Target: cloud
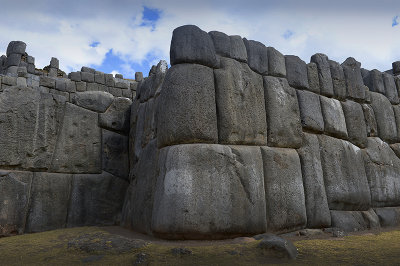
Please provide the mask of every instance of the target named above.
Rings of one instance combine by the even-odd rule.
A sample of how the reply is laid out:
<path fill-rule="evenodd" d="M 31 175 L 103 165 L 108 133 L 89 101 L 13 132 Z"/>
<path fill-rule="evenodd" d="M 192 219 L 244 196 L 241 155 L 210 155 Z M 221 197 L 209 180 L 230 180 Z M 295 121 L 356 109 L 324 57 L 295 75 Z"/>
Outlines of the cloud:
<path fill-rule="evenodd" d="M 293 35 L 295 33 L 289 30 L 288 30 L 287 31 L 286 30 L 282 36 L 286 39 L 290 39 Z"/>
<path fill-rule="evenodd" d="M 392 27 L 396 26 L 400 23 L 396 20 L 398 20 L 399 16 L 397 15 L 393 17 L 392 22 Z"/>

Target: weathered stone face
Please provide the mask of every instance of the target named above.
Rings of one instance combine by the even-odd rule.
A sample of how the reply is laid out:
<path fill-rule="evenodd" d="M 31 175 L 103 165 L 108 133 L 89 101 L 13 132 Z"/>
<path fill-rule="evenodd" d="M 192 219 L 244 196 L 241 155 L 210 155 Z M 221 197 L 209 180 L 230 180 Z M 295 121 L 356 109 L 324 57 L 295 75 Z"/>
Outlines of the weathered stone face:
<path fill-rule="evenodd" d="M 371 105 L 373 109 L 377 123 L 378 135 L 381 139 L 390 143 L 394 143 L 397 138 L 397 131 L 395 118 L 393 109 L 388 99 L 383 95 L 379 93 L 371 92 Z"/>
<path fill-rule="evenodd" d="M 327 96 L 334 96 L 334 90 L 331 73 L 329 61 L 328 57 L 326 55 L 318 53 L 318 54 L 313 55 L 311 58 L 311 62 L 313 62 L 317 65 L 320 88 L 320 90 L 321 94 Z"/>
<path fill-rule="evenodd" d="M 297 90 L 297 97 L 299 105 L 301 122 L 302 125 L 305 129 L 316 132 L 323 132 L 324 128 L 324 122 L 322 114 L 320 100 L 319 95 L 308 91 Z"/>

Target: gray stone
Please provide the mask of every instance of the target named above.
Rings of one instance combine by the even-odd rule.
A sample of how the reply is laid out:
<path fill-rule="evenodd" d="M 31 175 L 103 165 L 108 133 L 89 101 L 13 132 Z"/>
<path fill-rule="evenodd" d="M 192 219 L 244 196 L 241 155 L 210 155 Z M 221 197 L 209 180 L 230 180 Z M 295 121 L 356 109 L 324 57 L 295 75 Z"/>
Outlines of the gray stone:
<path fill-rule="evenodd" d="M 390 227 L 399 226 L 400 224 L 400 207 L 387 207 L 385 208 L 376 208 L 374 209 L 376 213 L 379 218 L 380 224 L 383 227 Z"/>
<path fill-rule="evenodd" d="M 143 80 L 143 73 L 141 72 L 135 72 L 135 81 L 139 82 Z"/>
<path fill-rule="evenodd" d="M 346 87 L 346 83 L 343 69 L 341 65 L 337 62 L 335 61 L 329 60 L 330 70 L 332 79 L 334 95 L 337 99 L 343 100 L 346 98 L 347 94 Z"/>
<path fill-rule="evenodd" d="M 116 82 L 115 83 L 115 87 L 118 88 L 125 89 L 129 89 L 130 85 L 129 82 L 125 81 L 118 81 Z"/>
<path fill-rule="evenodd" d="M 267 231 L 277 233 L 289 232 L 299 229 L 305 228 L 307 222 L 303 182 L 302 177 L 300 160 L 296 150 L 279 148 L 261 147 L 264 170 L 264 180 L 266 203 Z"/>
<path fill-rule="evenodd" d="M 101 131 L 98 125 L 98 117 L 97 113 L 87 110 L 69 103 L 66 103 L 64 117 L 58 138 L 56 149 L 53 156 L 50 170 L 54 172 L 77 173 L 101 173 Z"/>
<path fill-rule="evenodd" d="M 85 82 L 80 81 L 75 83 L 76 85 L 76 91 L 78 92 L 82 92 L 86 91 L 86 82 Z"/>
<path fill-rule="evenodd" d="M 173 32 L 170 49 L 170 61 L 172 65 L 183 63 L 195 63 L 200 64 L 214 68 L 218 66 L 218 63 L 212 39 L 208 34 L 196 26 L 192 25 L 185 25 L 175 29 Z"/>
<path fill-rule="evenodd" d="M 378 218 L 376 214 L 373 209 L 366 211 L 341 211 L 333 210 L 331 211 L 332 223 L 332 227 L 338 228 L 347 232 L 361 231 L 370 229 L 374 229 L 380 227 Z"/>
<path fill-rule="evenodd" d="M 17 84 L 17 79 L 16 77 L 4 76 L 2 78 L 2 84 L 3 84 L 11 86 L 16 86 Z"/>
<path fill-rule="evenodd" d="M 102 172 L 101 174 L 85 174 L 73 175 L 71 197 L 68 210 L 67 227 L 82 226 L 105 225 L 116 225 L 119 223 L 126 190 L 129 183 L 106 172 Z"/>
<path fill-rule="evenodd" d="M 8 56 L 6 60 L 6 67 L 15 66 L 19 66 L 21 61 L 21 54 L 12 54 Z"/>
<path fill-rule="evenodd" d="M 7 76 L 16 77 L 18 76 L 18 66 L 8 66 L 10 67 L 6 68 L 5 73 Z"/>
<path fill-rule="evenodd" d="M 128 179 L 129 174 L 129 170 L 128 137 L 103 129 L 102 132 L 102 169 L 105 171 L 123 179 Z"/>
<path fill-rule="evenodd" d="M 302 89 L 309 89 L 308 79 L 307 68 L 307 64 L 302 60 L 298 57 L 293 55 L 286 55 L 285 57 L 285 61 L 287 78 L 289 85 L 295 88 Z"/>
<path fill-rule="evenodd" d="M 313 132 L 323 132 L 324 128 L 324 122 L 322 114 L 320 100 L 318 95 L 314 93 L 307 91 L 297 90 L 297 95 L 300 111 L 301 125 L 302 123 L 303 128 L 309 130 Z"/>
<path fill-rule="evenodd" d="M 374 111 L 370 104 L 363 104 L 361 105 L 363 110 L 365 121 L 367 133 L 368 138 L 369 137 L 376 137 L 378 136 L 377 123 L 375 117 Z"/>
<path fill-rule="evenodd" d="M 58 72 L 56 68 L 49 68 L 48 73 L 48 77 L 54 77 L 54 78 L 58 76 Z"/>
<path fill-rule="evenodd" d="M 197 142 L 208 143 L 217 143 L 218 139 L 217 118 L 213 70 L 204 66 L 192 64 L 180 64 L 170 68 L 165 78 L 159 99 L 163 104 L 159 104 L 158 117 L 158 145 L 160 148 L 168 145 L 183 143 L 193 143 Z"/>
<path fill-rule="evenodd" d="M 257 248 L 264 250 L 268 253 L 272 253 L 278 255 L 278 257 L 288 258 L 293 260 L 296 259 L 298 253 L 297 250 L 296 246 L 289 240 L 287 240 L 275 235 L 270 235 L 265 237 L 264 237 L 261 241 L 257 246 Z"/>
<path fill-rule="evenodd" d="M 130 86 L 130 90 L 132 91 L 136 91 L 138 87 L 139 82 L 133 81 L 131 81 Z"/>
<path fill-rule="evenodd" d="M 115 74 L 115 78 L 118 79 L 123 79 L 123 75 L 121 74 Z"/>
<path fill-rule="evenodd" d="M 99 91 L 99 88 L 100 84 L 94 83 L 87 83 L 87 87 L 86 90 L 89 91 Z"/>
<path fill-rule="evenodd" d="M 280 147 L 297 148 L 301 147 L 302 137 L 302 128 L 300 118 L 300 113 L 295 89 L 290 87 L 286 79 L 267 76 L 268 77 L 264 77 L 264 89 L 267 115 L 268 135 L 268 146 Z"/>
<path fill-rule="evenodd" d="M 369 71 L 367 75 L 363 78 L 364 84 L 368 87 L 370 91 L 375 92 L 382 93 L 380 94 L 385 94 L 385 87 L 384 85 L 382 72 L 379 71 L 375 69 Z"/>
<path fill-rule="evenodd" d="M 320 93 L 319 82 L 318 71 L 317 64 L 311 62 L 307 64 L 307 68 L 308 86 L 310 91 L 318 94 Z"/>
<path fill-rule="evenodd" d="M 105 85 L 109 87 L 114 87 L 115 83 L 115 82 L 114 78 L 112 74 L 105 74 Z"/>
<path fill-rule="evenodd" d="M 372 207 L 385 207 L 400 206 L 400 160 L 396 155 L 389 145 L 378 138 L 368 138 L 368 143 L 367 147 L 363 153 L 364 154 L 365 168 L 368 179 L 372 201 Z"/>
<path fill-rule="evenodd" d="M 319 53 L 317 53 L 311 57 L 311 62 L 312 62 L 316 63 L 318 71 L 320 90 L 321 95 L 327 96 L 331 97 L 334 96 L 334 91 L 331 73 L 329 60 L 327 56 L 323 54 Z"/>
<path fill-rule="evenodd" d="M 272 47 L 267 47 L 268 55 L 268 75 L 279 77 L 286 77 L 286 70 L 285 59 L 284 55 L 274 48 Z"/>
<path fill-rule="evenodd" d="M 114 100 L 114 98 L 110 93 L 99 91 L 86 91 L 84 92 L 77 92 L 75 93 L 73 98 L 72 99 L 72 103 L 89 110 L 102 113 L 106 111 L 109 106 L 111 105 Z"/>
<path fill-rule="evenodd" d="M 81 72 L 71 72 L 70 75 L 69 74 L 71 80 L 74 81 L 81 81 Z"/>
<path fill-rule="evenodd" d="M 70 92 L 71 93 L 76 92 L 76 86 L 75 82 L 67 79 L 66 82 L 65 90 L 66 92 Z"/>
<path fill-rule="evenodd" d="M 395 118 L 396 123 L 397 137 L 396 141 L 399 142 L 400 142 L 400 105 L 394 105 L 392 106 Z"/>
<path fill-rule="evenodd" d="M 8 56 L 12 54 L 19 54 L 21 55 L 25 53 L 26 48 L 26 44 L 24 42 L 20 41 L 11 41 L 8 46 L 7 48 L 6 55 Z"/>
<path fill-rule="evenodd" d="M 46 231 L 65 227 L 66 225 L 68 209 L 68 203 L 70 198 L 72 175 L 68 174 L 46 173 L 35 172 L 32 183 L 31 197 L 30 204 L 25 231 L 29 233 Z"/>
<path fill-rule="evenodd" d="M 246 48 L 243 41 L 241 37 L 236 35 L 234 36 L 229 36 L 224 33 L 216 31 L 210 31 L 209 34 L 213 41 L 216 53 L 222 56 L 231 58 L 243 62 L 247 62 L 247 53 Z"/>
<path fill-rule="evenodd" d="M 221 58 L 221 62 L 220 69 L 214 70 L 215 75 L 216 97 L 218 113 L 218 123 L 219 143 L 226 144 L 238 144 L 267 145 L 267 131 L 264 92 L 262 76 L 252 71 L 247 64 L 226 58 Z"/>
<path fill-rule="evenodd" d="M 50 63 L 49 67 L 50 66 L 52 68 L 59 69 L 59 60 L 56 58 L 52 57 Z"/>
<path fill-rule="evenodd" d="M 399 97 L 398 93 L 394 79 L 393 75 L 387 74 L 388 73 L 384 73 L 382 74 L 383 78 L 383 81 L 385 89 L 385 94 L 386 96 L 392 104 L 399 104 Z"/>
<path fill-rule="evenodd" d="M 153 70 L 153 73 L 146 78 L 141 82 L 139 83 L 138 88 L 138 97 L 142 103 L 143 102 L 149 100 L 149 99 L 154 97 L 160 93 L 162 88 L 161 87 L 163 82 L 166 75 L 166 72 L 168 68 L 167 62 L 163 60 L 161 60 Z"/>
<path fill-rule="evenodd" d="M 56 80 L 54 78 L 43 76 L 41 76 L 40 79 L 40 86 L 42 86 L 54 89 L 56 84 Z"/>
<path fill-rule="evenodd" d="M 122 89 L 113 87 L 109 87 L 108 89 L 109 93 L 110 93 L 115 97 L 122 97 Z"/>
<path fill-rule="evenodd" d="M 330 210 L 368 210 L 371 206 L 371 197 L 367 178 L 364 167 L 363 157 L 360 149 L 356 146 L 346 141 L 323 135 L 318 136 L 320 148 L 321 163 L 324 175 L 324 183 Z"/>
<path fill-rule="evenodd" d="M 101 84 L 105 85 L 105 78 L 104 73 L 98 72 L 96 72 L 95 77 L 95 82 Z"/>
<path fill-rule="evenodd" d="M 122 97 L 128 98 L 132 99 L 132 93 L 130 89 L 123 89 L 122 92 Z"/>
<path fill-rule="evenodd" d="M 28 64 L 27 68 L 27 72 L 31 74 L 34 74 L 35 72 L 35 65 L 33 64 Z"/>
<path fill-rule="evenodd" d="M 93 83 L 94 81 L 94 74 L 89 72 L 83 72 L 82 70 L 81 75 L 81 80 L 85 82 L 88 82 Z"/>
<path fill-rule="evenodd" d="M 27 76 L 27 69 L 24 65 L 24 67 L 19 66 L 21 67 L 18 67 L 17 73 L 18 77 L 22 77 L 26 78 Z"/>
<path fill-rule="evenodd" d="M 246 48 L 248 60 L 248 64 L 251 69 L 256 72 L 262 75 L 267 75 L 268 73 L 268 51 L 267 47 L 263 44 L 262 43 L 244 38 L 243 40 Z"/>
<path fill-rule="evenodd" d="M 34 173 L 28 172 L 4 171 L 0 169 L 0 185 L 1 189 L 0 198 L 1 205 L 0 206 L 0 236 L 2 236 L 16 233 L 21 234 L 24 232 L 25 225 L 28 208 L 28 204 L 30 196 L 31 185 L 33 174 Z"/>
<path fill-rule="evenodd" d="M 363 101 L 365 98 L 365 90 L 360 68 L 361 64 L 354 59 L 355 58 L 349 57 L 341 64 L 343 68 L 346 80 L 347 94 L 348 97 L 355 100 L 356 101 Z"/>
<path fill-rule="evenodd" d="M 62 91 L 66 91 L 66 79 L 57 79 L 56 82 L 55 89 Z"/>
<path fill-rule="evenodd" d="M 400 158 L 400 143 L 393 143 L 395 144 L 391 144 L 389 145 L 396 155 L 396 156 Z"/>
<path fill-rule="evenodd" d="M 28 86 L 27 85 L 27 83 L 26 78 L 22 77 L 18 77 L 17 80 L 17 86 L 24 87 Z"/>
<path fill-rule="evenodd" d="M 364 80 L 365 78 L 369 73 L 369 70 L 365 69 L 366 68 L 362 68 L 360 69 L 362 77 Z"/>
<path fill-rule="evenodd" d="M 303 146 L 298 151 L 301 163 L 303 183 L 304 187 L 305 201 L 307 217 L 307 228 L 319 228 L 330 227 L 331 223 L 331 219 L 325 189 L 323 174 L 319 149 L 320 149 L 317 136 L 313 134 L 304 133 L 303 142 Z"/>
<path fill-rule="evenodd" d="M 367 132 L 365 120 L 363 110 L 360 104 L 353 101 L 348 100 L 348 101 L 342 103 L 342 107 L 345 118 L 346 125 L 348 136 L 349 141 L 361 148 L 365 148 L 367 143 Z"/>
<path fill-rule="evenodd" d="M 152 229 L 154 235 L 169 238 L 199 239 L 203 238 L 225 238 L 230 236 L 251 235 L 262 233 L 266 231 L 265 212 L 265 198 L 263 182 L 263 174 L 261 153 L 259 147 L 243 146 L 226 146 L 215 144 L 191 144 L 171 146 L 161 149 L 159 162 L 160 168 L 160 173 L 157 181 L 152 218 Z"/>
<path fill-rule="evenodd" d="M 378 132 L 379 137 L 383 140 L 388 141 L 386 142 L 392 143 L 396 142 L 397 136 L 397 131 L 395 118 L 393 109 L 388 99 L 384 95 L 374 92 L 370 92 L 371 96 L 371 105 L 374 111 L 375 116 L 377 124 Z"/>
<path fill-rule="evenodd" d="M 400 61 L 395 61 L 397 62 L 393 62 L 392 65 L 393 73 L 394 75 L 398 75 L 400 72 Z"/>
<path fill-rule="evenodd" d="M 345 118 L 344 115 L 341 104 L 338 100 L 329 98 L 322 96 L 320 96 L 322 114 L 324 119 L 324 132 L 331 135 L 336 137 L 345 139 L 348 137 Z"/>
<path fill-rule="evenodd" d="M 33 56 L 29 56 L 28 54 L 27 59 L 27 63 L 30 64 L 35 64 L 35 58 Z"/>
<path fill-rule="evenodd" d="M 83 66 L 81 69 L 81 72 L 87 72 L 88 73 L 95 74 L 96 70 L 95 72 L 95 69 Z"/>
<path fill-rule="evenodd" d="M 123 133 L 124 134 L 128 134 L 129 130 L 130 108 L 132 102 L 130 99 L 122 97 L 116 97 L 110 107 L 106 111 L 106 112 L 99 115 L 99 124 L 101 127 Z"/>

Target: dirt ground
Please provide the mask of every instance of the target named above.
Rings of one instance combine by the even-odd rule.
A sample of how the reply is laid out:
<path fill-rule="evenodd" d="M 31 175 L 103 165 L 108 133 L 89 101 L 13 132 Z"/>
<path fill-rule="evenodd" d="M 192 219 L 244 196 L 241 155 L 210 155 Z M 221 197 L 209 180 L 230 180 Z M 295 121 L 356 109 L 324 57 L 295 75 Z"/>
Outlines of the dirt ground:
<path fill-rule="evenodd" d="M 343 237 L 334 237 L 329 233 L 304 236 L 294 233 L 282 236 L 293 241 L 298 250 L 298 256 L 296 260 L 290 261 L 286 259 L 277 258 L 275 254 L 266 253 L 257 247 L 259 241 L 249 237 L 244 237 L 227 240 L 203 241 L 173 241 L 163 240 L 130 231 L 121 227 L 113 226 L 111 227 L 86 227 L 63 229 L 40 233 L 0 238 L 0 265 L 147 265 L 255 265 L 276 264 L 323 265 L 400 265 L 400 228 L 389 228 L 370 231 L 356 232 Z"/>

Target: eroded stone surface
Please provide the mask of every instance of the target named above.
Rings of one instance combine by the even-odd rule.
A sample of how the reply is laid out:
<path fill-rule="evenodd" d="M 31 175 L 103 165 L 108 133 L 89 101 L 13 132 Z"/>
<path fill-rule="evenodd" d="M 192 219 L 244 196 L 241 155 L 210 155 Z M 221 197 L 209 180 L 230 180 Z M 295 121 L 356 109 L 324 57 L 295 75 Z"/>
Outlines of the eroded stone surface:
<path fill-rule="evenodd" d="M 346 123 L 342 107 L 339 101 L 335 99 L 329 98 L 322 96 L 320 96 L 322 114 L 324 119 L 324 132 L 333 136 L 346 139 L 348 137 Z"/>
<path fill-rule="evenodd" d="M 130 107 L 132 103 L 130 99 L 123 97 L 116 97 L 113 102 L 106 112 L 99 115 L 99 125 L 106 129 L 113 130 L 119 132 L 123 134 L 128 134 L 129 128 Z"/>

